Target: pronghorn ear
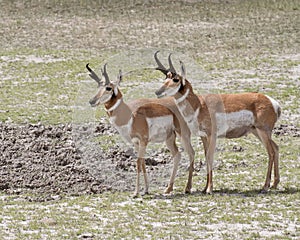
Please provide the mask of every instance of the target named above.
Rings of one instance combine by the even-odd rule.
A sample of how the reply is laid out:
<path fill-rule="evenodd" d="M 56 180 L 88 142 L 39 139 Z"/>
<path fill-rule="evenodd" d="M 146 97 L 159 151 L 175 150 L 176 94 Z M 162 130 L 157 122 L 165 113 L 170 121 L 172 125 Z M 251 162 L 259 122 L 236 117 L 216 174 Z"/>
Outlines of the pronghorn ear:
<path fill-rule="evenodd" d="M 119 87 L 121 80 L 122 82 L 122 72 L 120 69 L 119 72 L 117 79 L 116 85 L 114 89 L 114 94 L 117 95 L 118 93 L 118 85 Z"/>
<path fill-rule="evenodd" d="M 180 61 L 181 69 L 182 82 L 183 86 L 185 85 L 186 73 L 185 67 L 182 61 Z"/>

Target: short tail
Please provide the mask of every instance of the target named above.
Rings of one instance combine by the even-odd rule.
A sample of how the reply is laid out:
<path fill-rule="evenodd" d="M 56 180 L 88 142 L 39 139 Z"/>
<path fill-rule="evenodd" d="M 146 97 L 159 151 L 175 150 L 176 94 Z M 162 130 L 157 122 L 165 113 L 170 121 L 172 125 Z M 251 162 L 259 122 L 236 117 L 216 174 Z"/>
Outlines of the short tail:
<path fill-rule="evenodd" d="M 277 114 L 277 120 L 280 118 L 281 114 L 281 108 L 278 103 Z"/>
<path fill-rule="evenodd" d="M 280 118 L 281 114 L 281 108 L 278 102 L 274 99 L 266 95 L 268 99 L 269 99 L 272 104 L 274 110 L 277 116 L 277 120 Z"/>

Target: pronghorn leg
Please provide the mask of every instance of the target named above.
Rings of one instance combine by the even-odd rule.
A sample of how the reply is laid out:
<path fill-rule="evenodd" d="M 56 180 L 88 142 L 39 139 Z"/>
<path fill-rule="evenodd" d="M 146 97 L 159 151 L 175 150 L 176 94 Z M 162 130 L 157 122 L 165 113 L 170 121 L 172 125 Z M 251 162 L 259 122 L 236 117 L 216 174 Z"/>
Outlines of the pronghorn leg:
<path fill-rule="evenodd" d="M 137 197 L 139 195 L 140 183 L 140 172 L 143 171 L 143 173 L 145 184 L 145 193 L 148 193 L 149 184 L 148 182 L 146 170 L 144 157 L 146 148 L 147 147 L 143 144 L 139 143 L 137 147 L 136 145 L 136 149 L 138 153 L 138 158 L 136 164 L 137 175 L 136 182 L 136 189 L 134 194 L 133 197 Z"/>
<path fill-rule="evenodd" d="M 201 140 L 203 144 L 205 158 L 206 160 L 208 145 L 208 141 L 206 137 L 201 137 Z M 200 159 L 200 168 L 203 164 L 201 160 Z"/>
<path fill-rule="evenodd" d="M 142 165 L 142 169 L 144 178 L 145 186 L 144 194 L 149 194 L 149 182 L 147 176 L 145 161 L 145 160 L 144 158 L 140 159 L 142 160 L 142 164 L 140 165 Z"/>
<path fill-rule="evenodd" d="M 139 194 L 140 182 L 140 178 L 141 164 L 141 160 L 139 157 L 136 162 L 136 168 L 137 174 L 136 183 L 136 187 L 133 197 L 137 197 Z"/>
<path fill-rule="evenodd" d="M 272 187 L 272 188 L 276 189 L 278 184 L 279 184 L 280 180 L 279 167 L 279 149 L 277 144 L 272 140 L 271 139 L 272 146 L 275 153 L 274 158 L 274 181 Z"/>
<path fill-rule="evenodd" d="M 189 157 L 190 161 L 189 171 L 188 180 L 185 190 L 185 193 L 191 193 L 192 183 L 192 179 L 194 168 L 194 163 L 195 153 L 190 141 L 190 136 L 187 136 L 185 135 L 181 137 L 181 141 L 183 145 L 184 149 L 187 153 Z"/>
<path fill-rule="evenodd" d="M 201 138 L 203 145 L 204 151 L 205 161 L 208 169 L 207 153 L 208 149 L 208 138 L 204 137 L 201 137 Z M 206 185 L 203 191 L 201 192 L 206 193 L 206 191 L 208 187 L 208 181 L 209 183 L 208 174 L 207 177 Z M 202 162 L 200 160 L 200 167 L 202 166 Z"/>
<path fill-rule="evenodd" d="M 274 183 L 273 187 L 276 188 L 280 180 L 278 165 L 278 160 L 279 156 L 278 151 L 278 147 L 276 143 L 271 139 L 271 133 L 265 131 L 257 128 L 256 127 L 256 131 L 252 131 L 261 141 L 265 147 L 268 153 L 269 158 L 268 167 L 266 178 L 264 186 L 261 192 L 265 192 L 269 190 L 270 186 L 272 171 L 273 163 L 274 165 Z"/>
<path fill-rule="evenodd" d="M 173 191 L 173 187 L 175 179 L 176 174 L 178 169 L 178 167 L 181 157 L 181 155 L 179 151 L 175 141 L 176 140 L 176 136 L 177 135 L 173 134 L 166 140 L 166 144 L 171 153 L 174 160 L 173 168 L 169 183 L 167 187 L 164 192 L 165 193 L 167 194 Z"/>
<path fill-rule="evenodd" d="M 216 145 L 216 135 L 212 135 L 207 138 L 207 140 L 208 146 L 206 154 L 207 173 L 207 181 L 205 189 L 202 191 L 205 193 L 211 194 L 213 190 L 213 179 L 212 181 L 213 175 L 213 164 L 214 156 Z"/>

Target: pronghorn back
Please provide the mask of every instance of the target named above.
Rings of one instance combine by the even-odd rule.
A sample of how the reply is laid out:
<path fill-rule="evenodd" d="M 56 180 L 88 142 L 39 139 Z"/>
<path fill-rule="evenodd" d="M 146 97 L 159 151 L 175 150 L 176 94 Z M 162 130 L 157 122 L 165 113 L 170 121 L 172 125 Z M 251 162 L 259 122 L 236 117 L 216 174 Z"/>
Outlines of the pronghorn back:
<path fill-rule="evenodd" d="M 201 109 L 206 109 L 210 112 L 209 115 L 215 113 L 217 118 L 223 119 L 228 124 L 233 124 L 235 129 L 245 126 L 262 128 L 266 130 L 271 131 L 274 127 L 274 126 L 280 115 L 281 110 L 278 102 L 271 98 L 267 96 L 260 93 L 240 93 L 236 94 L 211 94 L 202 96 L 198 96 L 201 103 L 207 105 Z M 236 134 L 228 134 L 232 136 Z"/>

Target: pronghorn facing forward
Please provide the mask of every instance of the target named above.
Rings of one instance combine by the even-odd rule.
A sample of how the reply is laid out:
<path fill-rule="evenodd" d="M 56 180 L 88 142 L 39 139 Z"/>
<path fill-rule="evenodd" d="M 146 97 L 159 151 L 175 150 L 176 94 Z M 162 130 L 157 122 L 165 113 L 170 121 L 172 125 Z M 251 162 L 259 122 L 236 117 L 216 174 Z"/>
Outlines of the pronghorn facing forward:
<path fill-rule="evenodd" d="M 123 101 L 122 94 L 118 88 L 120 82 L 122 78 L 121 71 L 115 84 L 110 81 L 107 73 L 105 63 L 103 70 L 101 69 L 105 82 L 103 83 L 99 77 L 95 73 L 87 64 L 86 67 L 90 73 L 89 75 L 98 83 L 99 90 L 95 96 L 90 101 L 91 106 L 95 107 L 100 104 L 104 104 L 109 117 L 112 124 L 118 131 L 123 138 L 134 145 L 138 158 L 136 164 L 137 170 L 136 189 L 133 197 L 139 196 L 139 186 L 140 172 L 143 171 L 145 186 L 145 194 L 147 194 L 149 185 L 146 170 L 144 156 L 149 142 L 165 142 L 174 159 L 174 163 L 171 177 L 168 186 L 164 193 L 170 193 L 173 189 L 174 181 L 181 155 L 176 144 L 176 134 L 181 137 L 181 141 L 189 156 L 190 162 L 188 181 L 186 187 L 185 192 L 190 193 L 192 185 L 192 178 L 194 159 L 194 151 L 190 142 L 190 132 L 188 127 L 178 110 L 173 98 L 159 99 L 137 99 L 127 104 Z"/>
<path fill-rule="evenodd" d="M 252 132 L 263 144 L 267 150 L 269 158 L 268 169 L 265 182 L 262 191 L 265 192 L 270 188 L 271 174 L 274 163 L 274 182 L 272 187 L 276 188 L 280 180 L 278 165 L 279 153 L 278 146 L 271 138 L 272 131 L 276 122 L 280 116 L 281 109 L 277 101 L 267 96 L 260 93 L 221 94 L 210 94 L 203 96 L 198 96 L 194 94 L 193 89 L 190 83 L 186 78 L 185 67 L 181 61 L 181 75 L 177 74 L 172 64 L 171 57 L 171 53 L 168 58 L 170 67 L 168 70 L 164 67 L 158 59 L 156 51 L 154 57 L 158 65 L 156 69 L 162 72 L 167 76 L 164 84 L 156 93 L 157 97 L 170 96 L 174 96 L 177 105 L 191 131 L 201 137 L 203 143 L 207 165 L 207 183 L 203 192 L 208 193 L 212 193 L 213 189 L 212 172 L 212 168 L 216 144 L 216 139 L 220 137 L 233 138 L 238 138 Z"/>

